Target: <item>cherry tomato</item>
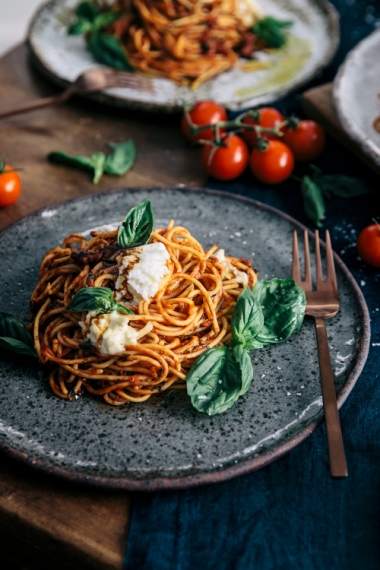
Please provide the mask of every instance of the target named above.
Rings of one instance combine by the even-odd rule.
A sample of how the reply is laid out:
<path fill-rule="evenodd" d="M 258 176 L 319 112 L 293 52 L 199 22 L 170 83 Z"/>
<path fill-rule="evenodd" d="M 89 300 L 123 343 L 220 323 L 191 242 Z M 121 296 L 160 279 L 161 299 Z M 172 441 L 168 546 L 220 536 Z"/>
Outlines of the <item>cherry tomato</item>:
<path fill-rule="evenodd" d="M 189 112 L 192 123 L 198 126 L 210 124 L 214 124 L 220 121 L 227 121 L 227 114 L 224 108 L 212 101 L 201 101 L 196 104 Z M 214 134 L 212 129 L 206 129 L 201 131 L 195 135 L 191 135 L 188 121 L 186 115 L 183 115 L 181 123 L 181 129 L 183 134 L 188 141 L 193 142 L 201 140 L 213 140 Z"/>
<path fill-rule="evenodd" d="M 240 175 L 245 169 L 249 160 L 249 152 L 246 143 L 238 136 L 234 134 L 229 134 L 224 140 L 224 146 L 215 149 L 211 144 L 205 144 L 202 151 L 202 165 L 207 174 L 220 180 L 230 180 Z"/>
<path fill-rule="evenodd" d="M 311 120 L 302 120 L 296 128 L 287 128 L 282 139 L 284 143 L 288 145 L 293 152 L 296 161 L 305 162 L 313 160 L 321 154 L 325 146 L 325 133 L 321 126 Z"/>
<path fill-rule="evenodd" d="M 294 167 L 294 157 L 292 152 L 287 145 L 278 140 L 270 140 L 265 150 L 253 149 L 250 159 L 250 167 L 252 172 L 257 179 L 268 184 L 276 184 L 281 182 L 288 178 L 292 172 Z"/>
<path fill-rule="evenodd" d="M 18 173 L 14 171 L 10 165 L 4 165 L 0 171 L 0 207 L 8 206 L 15 202 L 19 196 L 21 191 L 21 180 Z"/>
<path fill-rule="evenodd" d="M 375 223 L 363 229 L 358 238 L 357 244 L 357 248 L 359 255 L 363 261 L 375 267 L 380 267 L 380 224 Z"/>
<path fill-rule="evenodd" d="M 258 120 L 256 120 L 252 117 L 248 116 L 243 119 L 243 123 L 249 125 L 257 125 L 266 128 L 273 129 L 285 120 L 282 114 L 274 108 L 270 107 L 265 107 L 258 110 L 259 116 Z M 241 135 L 248 145 L 254 146 L 257 140 L 257 136 L 255 130 L 242 130 Z M 272 140 L 277 139 L 276 135 L 270 134 L 263 134 L 267 139 Z"/>

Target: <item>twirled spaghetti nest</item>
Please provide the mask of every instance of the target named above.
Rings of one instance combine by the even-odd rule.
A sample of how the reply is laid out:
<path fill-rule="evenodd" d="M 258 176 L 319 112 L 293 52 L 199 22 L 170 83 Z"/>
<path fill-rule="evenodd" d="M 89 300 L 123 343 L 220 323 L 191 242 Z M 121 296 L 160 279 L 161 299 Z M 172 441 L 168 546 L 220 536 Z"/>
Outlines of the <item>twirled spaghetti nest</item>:
<path fill-rule="evenodd" d="M 110 28 L 110 32 L 120 39 L 125 48 L 131 63 L 138 70 L 163 76 L 183 84 L 188 84 L 195 88 L 205 81 L 233 66 L 237 61 L 239 55 L 250 55 L 256 48 L 256 38 L 249 29 L 261 14 L 251 0 L 127 0 L 118 0 L 113 9 L 124 11 L 122 15 Z"/>
<path fill-rule="evenodd" d="M 42 260 L 39 281 L 31 297 L 32 323 L 35 347 L 41 362 L 50 364 L 49 384 L 54 394 L 69 401 L 86 390 L 92 394 L 103 397 L 110 404 L 119 405 L 129 402 L 141 402 L 153 395 L 169 388 L 185 388 L 186 375 L 194 362 L 208 348 L 229 343 L 231 339 L 230 325 L 233 309 L 244 286 L 237 278 L 231 267 L 246 274 L 248 287 L 252 288 L 256 281 L 256 274 L 248 260 L 228 257 L 229 269 L 214 256 L 217 245 L 205 252 L 199 242 L 184 227 L 174 226 L 172 221 L 167 228 L 154 230 L 150 242 L 162 242 L 170 255 L 168 266 L 170 270 L 157 294 L 150 301 L 141 300 L 128 317 L 130 326 L 139 331 L 152 322 L 153 328 L 134 345 L 126 346 L 122 353 L 110 356 L 101 353 L 93 346 L 89 345 L 80 323 L 86 319 L 86 313 L 76 313 L 68 310 L 71 300 L 78 291 L 87 287 L 107 287 L 114 291 L 118 273 L 117 259 L 122 249 L 117 243 L 117 230 L 107 232 L 93 231 L 88 241 L 80 234 L 70 234 L 60 246 L 50 250 Z"/>

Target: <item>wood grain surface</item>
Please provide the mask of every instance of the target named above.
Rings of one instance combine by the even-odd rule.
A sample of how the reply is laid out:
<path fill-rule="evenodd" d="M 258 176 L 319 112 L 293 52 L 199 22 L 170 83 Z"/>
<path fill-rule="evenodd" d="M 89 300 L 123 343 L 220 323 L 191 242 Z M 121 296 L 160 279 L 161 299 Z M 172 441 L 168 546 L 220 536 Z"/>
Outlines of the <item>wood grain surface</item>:
<path fill-rule="evenodd" d="M 322 125 L 328 134 L 334 138 L 349 150 L 355 154 L 358 158 L 372 168 L 379 175 L 379 170 L 363 151 L 357 143 L 347 135 L 342 126 L 335 108 L 333 96 L 333 83 L 328 83 L 305 91 L 302 96 L 302 102 L 304 113 Z"/>
<path fill-rule="evenodd" d="M 119 187 L 176 185 L 203 186 L 205 178 L 200 166 L 199 149 L 188 147 L 179 133 L 179 116 L 152 115 L 104 107 L 86 100 L 76 99 L 63 106 L 42 110 L 1 121 L 0 132 L 0 155 L 5 156 L 14 167 L 22 168 L 23 191 L 18 201 L 10 207 L 0 209 L 0 229 L 40 207 L 77 196 Z M 46 569 L 121 570 L 130 514 L 130 495 L 124 492 L 101 491 L 96 489 L 76 486 L 41 474 L 0 453 L 0 567 L 15 570 Z M 137 161 L 132 171 L 120 178 L 104 176 L 97 187 L 93 185 L 88 173 L 50 164 L 46 158 L 51 150 L 61 150 L 76 154 L 91 155 L 94 151 L 107 151 L 107 141 L 119 142 L 133 138 L 137 148 Z M 20 45 L 0 60 L 1 109 L 6 109 L 36 98 L 53 94 L 57 91 L 56 87 L 42 78 L 32 69 L 27 45 Z"/>

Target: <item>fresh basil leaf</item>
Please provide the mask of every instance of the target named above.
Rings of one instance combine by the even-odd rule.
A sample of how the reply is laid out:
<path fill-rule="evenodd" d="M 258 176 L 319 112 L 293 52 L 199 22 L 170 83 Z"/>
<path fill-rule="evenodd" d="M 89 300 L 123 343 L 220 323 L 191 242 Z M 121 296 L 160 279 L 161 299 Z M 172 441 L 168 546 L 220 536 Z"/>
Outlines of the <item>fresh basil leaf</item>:
<path fill-rule="evenodd" d="M 247 350 L 251 350 L 255 348 L 261 348 L 262 344 L 255 339 L 262 328 L 264 323 L 264 316 L 260 305 L 255 300 L 249 287 L 245 287 L 245 288 L 239 297 L 233 312 L 232 319 L 232 332 L 233 342 L 242 345 L 243 348 Z"/>
<path fill-rule="evenodd" d="M 250 386 L 253 378 L 253 368 L 251 359 L 248 352 L 240 345 L 236 345 L 231 348 L 233 357 L 236 362 L 239 369 L 239 373 L 241 377 L 242 382 L 242 386 L 239 395 L 242 395 L 246 393 Z"/>
<path fill-rule="evenodd" d="M 106 158 L 105 154 L 101 152 L 96 152 L 91 156 L 91 160 L 93 165 L 94 174 L 93 181 L 94 184 L 98 184 L 98 183 L 102 176 L 104 172 L 104 169 Z"/>
<path fill-rule="evenodd" d="M 280 48 L 286 43 L 287 37 L 286 31 L 294 23 L 291 21 L 280 21 L 273 17 L 269 16 L 261 19 L 252 27 L 252 32 L 269 47 Z"/>
<path fill-rule="evenodd" d="M 133 141 L 131 139 L 122 143 L 114 143 L 110 142 L 109 145 L 113 151 L 106 158 L 104 166 L 104 170 L 107 174 L 120 176 L 123 175 L 131 169 L 136 159 L 136 148 Z"/>
<path fill-rule="evenodd" d="M 88 42 L 88 47 L 96 60 L 110 67 L 122 70 L 133 71 L 133 67 L 128 60 L 127 54 L 119 39 L 117 37 L 107 34 L 99 32 L 95 32 L 91 36 Z"/>
<path fill-rule="evenodd" d="M 66 153 L 59 151 L 54 151 L 48 154 L 48 159 L 52 162 L 70 166 L 78 168 L 78 167 L 90 171 L 94 169 L 92 158 L 79 155 L 70 155 Z"/>
<path fill-rule="evenodd" d="M 120 313 L 125 314 L 129 314 L 134 315 L 135 313 L 131 310 L 127 308 L 120 304 L 116 303 L 112 306 L 112 310 L 115 310 Z"/>
<path fill-rule="evenodd" d="M 133 312 L 122 305 L 115 302 L 113 297 L 113 293 L 111 289 L 104 287 L 88 287 L 80 290 L 76 293 L 67 309 L 73 312 L 96 311 L 99 313 L 117 311 L 124 314 L 134 314 Z"/>
<path fill-rule="evenodd" d="M 308 176 L 304 176 L 301 183 L 301 190 L 303 197 L 304 210 L 309 219 L 318 227 L 322 227 L 321 219 L 325 216 L 326 208 L 322 192 L 320 186 Z"/>
<path fill-rule="evenodd" d="M 304 318 L 306 303 L 306 298 L 303 289 L 296 285 L 294 279 L 273 279 L 269 281 L 259 280 L 256 283 L 252 294 L 255 300 L 261 305 L 264 317 L 264 324 L 262 329 L 256 337 L 264 346 L 281 342 L 290 337 L 293 333 L 297 332 L 302 324 Z"/>
<path fill-rule="evenodd" d="M 351 198 L 368 194 L 371 193 L 367 187 L 360 179 L 342 175 L 319 175 L 315 180 L 324 195 L 328 197 L 334 196 L 342 198 Z"/>
<path fill-rule="evenodd" d="M 104 312 L 110 311 L 112 306 L 115 302 L 113 296 L 112 290 L 104 287 L 88 287 L 81 289 L 75 294 L 67 308 L 71 311 L 74 312 L 93 311 Z"/>
<path fill-rule="evenodd" d="M 35 357 L 37 357 L 37 354 L 35 350 L 21 341 L 17 339 L 10 337 L 0 336 L 0 347 L 18 354 L 23 354 Z"/>
<path fill-rule="evenodd" d="M 71 35 L 84 35 L 92 30 L 93 25 L 90 21 L 83 19 L 78 19 L 69 26 L 68 30 L 68 34 Z"/>
<path fill-rule="evenodd" d="M 113 12 L 101 13 L 97 15 L 93 21 L 92 26 L 92 31 L 96 32 L 97 31 L 104 27 L 107 27 L 118 19 L 122 13 L 123 12 L 117 11 L 119 12 L 115 11 Z"/>
<path fill-rule="evenodd" d="M 95 153 L 90 157 L 78 155 L 72 155 L 59 151 L 53 151 L 48 155 L 48 159 L 52 162 L 90 171 L 94 172 L 93 183 L 97 185 L 104 171 L 104 166 L 106 158 L 104 153 L 100 152 Z"/>
<path fill-rule="evenodd" d="M 0 311 L 0 346 L 17 353 L 27 354 L 33 356 L 37 356 L 33 346 L 33 339 L 31 334 L 22 321 L 12 314 L 7 312 Z"/>
<path fill-rule="evenodd" d="M 19 318 L 12 314 L 4 311 L 0 311 L 0 337 L 10 337 L 15 338 L 21 341 L 31 347 L 33 347 L 33 339 L 31 334 L 23 322 Z"/>
<path fill-rule="evenodd" d="M 154 217 L 151 207 L 151 203 L 148 199 L 137 206 L 131 209 L 120 226 L 118 232 L 118 244 L 122 247 L 135 247 L 143 245 L 148 242 L 152 232 L 154 224 Z"/>
<path fill-rule="evenodd" d="M 208 350 L 198 358 L 187 376 L 187 392 L 191 399 L 192 405 L 199 411 L 212 415 L 224 412 L 232 406 L 238 398 L 242 389 L 241 369 L 233 355 L 232 351 L 223 346 L 219 346 Z"/>
<path fill-rule="evenodd" d="M 81 2 L 80 2 L 76 8 L 75 12 L 78 17 L 88 21 L 92 23 L 99 14 L 99 12 L 95 5 L 91 2 L 85 1 Z"/>

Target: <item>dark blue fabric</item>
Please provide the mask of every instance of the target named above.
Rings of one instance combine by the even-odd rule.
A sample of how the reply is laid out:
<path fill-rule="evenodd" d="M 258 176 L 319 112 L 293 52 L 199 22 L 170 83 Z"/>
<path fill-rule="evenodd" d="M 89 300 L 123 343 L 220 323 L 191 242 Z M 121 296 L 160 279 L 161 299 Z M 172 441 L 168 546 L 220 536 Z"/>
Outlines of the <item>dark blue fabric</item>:
<path fill-rule="evenodd" d="M 330 230 L 334 247 L 351 270 L 361 286 L 369 307 L 372 323 L 372 346 L 364 371 L 340 413 L 350 477 L 344 480 L 332 480 L 329 475 L 325 428 L 321 428 L 286 456 L 258 471 L 223 483 L 182 491 L 134 495 L 133 510 L 124 566 L 124 570 L 354 570 L 380 570 L 380 346 L 376 346 L 380 341 L 380 271 L 364 265 L 357 257 L 355 245 L 358 233 L 375 216 L 380 216 L 379 180 L 336 143 L 329 141 L 327 150 L 317 164 L 327 173 L 343 173 L 367 178 L 376 191 L 370 196 L 349 201 L 334 199 L 329 202 L 326 226 Z M 380 1 L 336 0 L 335 4 L 341 15 L 342 40 L 337 56 L 322 76 L 314 80 L 314 84 L 331 80 L 345 55 L 357 42 L 373 30 L 375 24 L 380 21 Z M 283 210 L 308 225 L 303 213 L 297 184 L 292 181 L 273 189 L 253 184 L 251 176 L 245 175 L 237 183 L 223 184 L 211 180 L 209 186 L 252 197 Z M 298 95 L 281 102 L 278 108 L 300 112 Z"/>

